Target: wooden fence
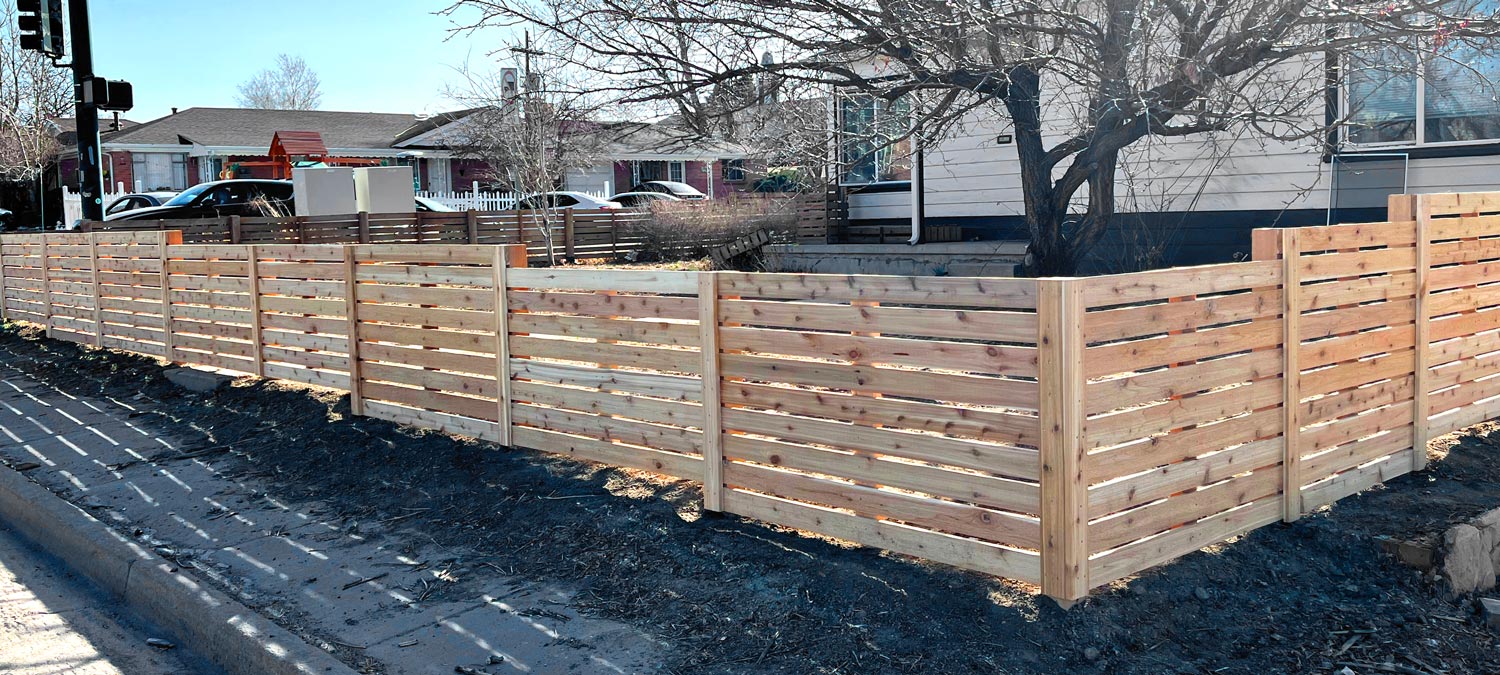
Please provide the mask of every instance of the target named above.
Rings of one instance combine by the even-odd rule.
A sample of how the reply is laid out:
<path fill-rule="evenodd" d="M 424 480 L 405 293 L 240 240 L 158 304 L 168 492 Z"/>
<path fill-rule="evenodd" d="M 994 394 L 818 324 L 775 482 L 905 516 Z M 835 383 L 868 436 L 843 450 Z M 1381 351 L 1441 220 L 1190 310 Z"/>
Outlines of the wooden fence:
<path fill-rule="evenodd" d="M 1033 583 L 1065 605 L 1106 584 L 1271 522 L 1292 518 L 1425 464 L 1426 440 L 1500 414 L 1500 217 L 1500 193 L 1393 197 L 1390 222 L 1257 231 L 1254 261 L 1078 279 L 941 278 L 526 268 L 522 248 L 462 244 L 272 245 L 182 244 L 174 231 L 5 236 L 0 292 L 7 317 L 44 324 L 58 338 L 351 391 L 351 406 L 359 414 L 703 482 L 705 507 Z"/>

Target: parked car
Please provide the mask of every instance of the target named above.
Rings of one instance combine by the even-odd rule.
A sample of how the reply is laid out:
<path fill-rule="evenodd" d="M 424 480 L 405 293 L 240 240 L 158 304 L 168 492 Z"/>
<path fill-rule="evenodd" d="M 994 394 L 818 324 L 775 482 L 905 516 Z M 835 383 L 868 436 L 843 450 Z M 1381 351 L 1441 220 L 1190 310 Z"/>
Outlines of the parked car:
<path fill-rule="evenodd" d="M 231 216 L 257 217 L 266 215 L 253 203 L 260 197 L 289 213 L 293 211 L 293 184 L 289 181 L 249 179 L 236 179 L 204 183 L 187 189 L 159 206 L 134 209 L 106 216 L 105 221 L 208 218 Z"/>
<path fill-rule="evenodd" d="M 150 192 L 127 194 L 113 201 L 105 210 L 106 216 L 142 208 L 161 206 L 177 195 L 177 192 L 167 191 L 163 192 Z"/>
<path fill-rule="evenodd" d="M 667 201 L 674 202 L 684 200 L 681 198 L 670 194 L 659 192 L 627 192 L 610 196 L 609 201 L 617 202 L 626 208 L 649 208 L 653 202 Z"/>
<path fill-rule="evenodd" d="M 536 194 L 521 199 L 516 202 L 515 210 L 560 210 L 581 209 L 598 210 L 619 209 L 624 208 L 620 203 L 591 196 L 581 192 L 563 191 Z"/>
<path fill-rule="evenodd" d="M 695 188 L 685 183 L 673 181 L 646 181 L 632 188 L 629 192 L 646 192 L 667 194 L 685 200 L 702 200 L 707 199 L 707 195 Z"/>
<path fill-rule="evenodd" d="M 454 212 L 458 210 L 441 203 L 428 198 L 420 197 L 415 197 L 415 210 L 418 212 Z"/>

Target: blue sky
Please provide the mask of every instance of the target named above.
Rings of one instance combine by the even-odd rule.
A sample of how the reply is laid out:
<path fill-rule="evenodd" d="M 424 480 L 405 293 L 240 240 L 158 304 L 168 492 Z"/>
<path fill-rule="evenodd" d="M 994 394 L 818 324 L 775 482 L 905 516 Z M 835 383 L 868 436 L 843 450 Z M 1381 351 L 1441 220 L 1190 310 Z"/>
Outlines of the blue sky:
<path fill-rule="evenodd" d="M 450 4 L 445 0 L 151 0 L 106 0 L 89 3 L 97 73 L 107 78 L 128 80 L 134 84 L 135 108 L 124 116 L 142 122 L 170 113 L 171 107 L 234 107 L 238 84 L 271 65 L 279 52 L 302 56 L 320 76 L 323 93 L 322 109 L 388 112 L 434 112 L 455 107 L 443 94 L 444 85 L 460 80 L 455 70 L 469 60 L 477 69 L 492 70 L 494 61 L 486 54 L 500 45 L 504 35 L 497 28 L 448 40 L 451 19 L 431 14 Z"/>

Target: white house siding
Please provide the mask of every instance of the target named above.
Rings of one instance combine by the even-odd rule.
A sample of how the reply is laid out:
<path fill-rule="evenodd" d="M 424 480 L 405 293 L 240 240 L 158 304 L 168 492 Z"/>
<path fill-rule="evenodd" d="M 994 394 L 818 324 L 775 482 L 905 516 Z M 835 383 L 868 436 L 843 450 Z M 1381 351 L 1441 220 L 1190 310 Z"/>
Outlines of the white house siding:
<path fill-rule="evenodd" d="M 613 179 L 613 165 L 609 163 L 602 163 L 586 170 L 570 172 L 566 178 L 565 190 L 578 191 L 599 194 L 606 194 L 615 187 L 610 184 Z"/>

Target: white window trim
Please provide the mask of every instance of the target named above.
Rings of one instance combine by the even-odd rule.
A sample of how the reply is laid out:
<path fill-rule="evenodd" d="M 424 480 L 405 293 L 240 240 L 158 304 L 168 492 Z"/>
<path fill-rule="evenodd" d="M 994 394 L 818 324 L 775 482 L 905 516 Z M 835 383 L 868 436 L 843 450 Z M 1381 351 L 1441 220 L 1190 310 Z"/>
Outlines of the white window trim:
<path fill-rule="evenodd" d="M 843 141 L 844 127 L 842 100 L 847 94 L 835 95 L 833 103 L 836 128 L 834 151 L 836 159 L 835 168 L 838 187 L 855 189 L 866 188 L 894 188 L 909 187 L 913 184 L 911 179 L 895 180 L 878 180 L 867 182 L 850 183 L 845 180 L 847 173 L 843 155 Z"/>
<path fill-rule="evenodd" d="M 686 176 L 685 161 L 675 160 L 668 162 L 668 181 L 686 183 Z"/>

